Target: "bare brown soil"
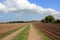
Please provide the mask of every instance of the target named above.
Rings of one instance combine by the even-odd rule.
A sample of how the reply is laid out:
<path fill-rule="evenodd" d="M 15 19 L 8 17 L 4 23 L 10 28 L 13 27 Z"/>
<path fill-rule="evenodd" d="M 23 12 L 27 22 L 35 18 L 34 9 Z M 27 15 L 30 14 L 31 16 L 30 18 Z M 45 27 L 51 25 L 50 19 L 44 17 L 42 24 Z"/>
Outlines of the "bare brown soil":
<path fill-rule="evenodd" d="M 35 22 L 37 23 L 32 23 L 45 34 L 53 40 L 60 40 L 60 23 L 43 23 Z"/>
<path fill-rule="evenodd" d="M 0 40 L 11 40 L 20 33 L 27 27 L 27 25 L 22 28 L 9 35 L 2 39 Z"/>
<path fill-rule="evenodd" d="M 43 37 L 40 35 L 38 33 L 35 28 L 34 28 L 32 24 L 30 26 L 30 30 L 28 40 L 43 40 Z"/>
<path fill-rule="evenodd" d="M 0 35 L 6 34 L 7 32 L 17 29 L 17 28 L 25 26 L 27 23 L 9 23 L 7 24 L 0 24 Z"/>

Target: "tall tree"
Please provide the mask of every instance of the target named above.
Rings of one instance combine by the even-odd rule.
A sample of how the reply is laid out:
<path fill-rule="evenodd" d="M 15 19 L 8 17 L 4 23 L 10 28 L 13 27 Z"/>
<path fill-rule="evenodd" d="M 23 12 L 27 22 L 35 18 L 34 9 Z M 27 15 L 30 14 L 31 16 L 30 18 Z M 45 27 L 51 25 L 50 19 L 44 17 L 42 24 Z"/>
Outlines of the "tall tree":
<path fill-rule="evenodd" d="M 60 23 L 60 20 L 58 19 L 54 22 L 59 23 Z"/>
<path fill-rule="evenodd" d="M 45 17 L 45 22 L 50 23 L 55 21 L 55 18 L 51 15 L 49 15 Z"/>

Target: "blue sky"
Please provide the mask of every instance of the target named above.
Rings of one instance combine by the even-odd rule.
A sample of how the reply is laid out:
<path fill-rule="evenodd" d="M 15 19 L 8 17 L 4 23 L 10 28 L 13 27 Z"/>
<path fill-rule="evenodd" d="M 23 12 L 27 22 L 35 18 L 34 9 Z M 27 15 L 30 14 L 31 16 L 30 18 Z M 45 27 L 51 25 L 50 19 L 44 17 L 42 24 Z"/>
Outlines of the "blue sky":
<path fill-rule="evenodd" d="M 60 11 L 59 7 L 60 9 L 60 0 L 28 0 L 29 2 L 37 4 L 39 6 L 41 6 L 45 8 L 52 8 L 58 10 L 56 11 Z M 0 2 L 6 1 L 4 0 L 0 0 Z"/>
<path fill-rule="evenodd" d="M 34 3 L 45 8 L 48 8 L 57 9 L 55 10 L 60 11 L 59 7 L 60 9 L 60 0 L 28 0 L 32 3 Z"/>
<path fill-rule="evenodd" d="M 18 1 L 16 0 L 17 1 L 17 5 L 16 5 L 17 7 L 16 8 L 18 9 L 13 11 L 11 9 L 7 11 L 5 9 L 12 8 L 13 9 L 13 7 L 15 8 L 14 4 L 15 5 L 16 2 L 11 0 L 10 2 L 6 2 L 10 0 L 0 0 L 0 2 L 1 4 L 0 4 L 0 7 L 2 7 L 2 8 L 0 8 L 0 22 L 4 22 L 4 21 L 18 21 L 19 20 L 27 21 L 28 20 L 29 21 L 29 20 L 40 20 L 43 19 L 46 16 L 49 15 L 51 13 L 56 18 L 59 19 L 60 18 L 60 9 L 59 8 L 60 8 L 60 0 L 28 0 L 28 1 L 26 0 L 26 1 L 22 0 L 22 4 L 20 3 L 21 2 L 21 0 L 18 0 Z M 23 9 L 20 9 L 20 8 L 23 8 Z M 8 13 L 5 13 L 5 11 Z M 25 6 L 24 8 L 23 6 Z M 25 4 L 25 3 L 27 3 Z M 28 5 L 26 6 L 26 5 Z M 7 7 L 9 7 L 7 8 Z M 19 7 L 21 7 L 19 8 Z M 26 9 L 26 8 L 28 8 Z M 29 9 L 29 8 L 31 8 Z M 37 8 L 39 8 L 37 9 Z M 2 9 L 2 11 L 1 10 Z M 20 1 L 20 2 L 19 1 Z M 27 1 L 27 2 L 26 1 Z M 5 2 L 5 3 L 4 2 Z M 31 7 L 30 6 L 31 6 Z M 6 7 L 6 8 L 5 7 Z M 10 11 L 11 10 L 11 11 Z M 54 14 L 55 13 L 55 14 Z"/>

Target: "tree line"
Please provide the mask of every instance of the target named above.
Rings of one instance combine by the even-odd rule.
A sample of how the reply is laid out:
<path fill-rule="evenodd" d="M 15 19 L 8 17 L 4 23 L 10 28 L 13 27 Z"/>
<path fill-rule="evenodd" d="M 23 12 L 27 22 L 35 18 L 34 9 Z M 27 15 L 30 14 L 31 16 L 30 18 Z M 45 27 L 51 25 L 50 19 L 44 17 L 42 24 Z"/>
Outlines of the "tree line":
<path fill-rule="evenodd" d="M 42 18 L 41 22 L 48 23 L 60 23 L 60 19 L 56 19 L 51 15 L 46 16 L 43 20 Z"/>
<path fill-rule="evenodd" d="M 54 16 L 50 15 L 46 16 L 44 19 L 37 21 L 38 20 L 26 21 L 15 21 L 3 22 L 0 23 L 27 23 L 34 22 L 38 22 L 49 23 L 60 23 L 60 19 L 55 19 Z"/>

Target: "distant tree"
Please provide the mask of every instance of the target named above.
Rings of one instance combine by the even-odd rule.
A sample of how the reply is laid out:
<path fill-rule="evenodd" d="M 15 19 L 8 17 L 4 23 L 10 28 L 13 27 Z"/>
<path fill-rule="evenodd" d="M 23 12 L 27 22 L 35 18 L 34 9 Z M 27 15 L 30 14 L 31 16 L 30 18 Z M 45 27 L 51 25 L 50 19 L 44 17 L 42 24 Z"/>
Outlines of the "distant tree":
<path fill-rule="evenodd" d="M 42 19 L 41 22 L 45 22 L 45 19 Z"/>
<path fill-rule="evenodd" d="M 49 15 L 45 17 L 45 22 L 50 23 L 55 21 L 55 18 L 51 15 Z"/>
<path fill-rule="evenodd" d="M 58 19 L 54 22 L 59 23 L 60 23 L 60 20 Z"/>
<path fill-rule="evenodd" d="M 7 22 L 10 23 L 24 23 L 24 21 L 9 21 L 11 22 Z"/>

